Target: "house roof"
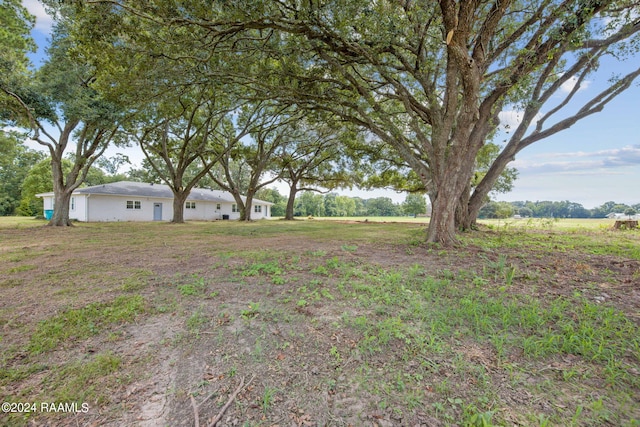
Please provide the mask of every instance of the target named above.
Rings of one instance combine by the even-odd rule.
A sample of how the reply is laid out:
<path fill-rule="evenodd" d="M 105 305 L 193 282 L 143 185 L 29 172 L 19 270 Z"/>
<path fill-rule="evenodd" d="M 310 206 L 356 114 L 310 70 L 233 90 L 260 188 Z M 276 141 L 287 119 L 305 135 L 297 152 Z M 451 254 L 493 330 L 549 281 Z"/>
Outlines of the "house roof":
<path fill-rule="evenodd" d="M 137 197 L 149 197 L 173 199 L 173 193 L 168 185 L 143 183 L 127 181 L 120 181 L 112 183 L 76 189 L 73 194 L 107 195 Z M 193 188 L 187 198 L 188 201 L 206 201 L 220 203 L 224 202 L 231 203 L 235 203 L 235 199 L 231 193 L 223 191 L 198 188 Z M 273 205 L 273 203 L 257 199 L 253 199 L 253 203 Z M 54 193 L 44 193 L 36 196 L 43 196 L 52 194 Z M 246 200 L 244 195 L 241 199 Z"/>

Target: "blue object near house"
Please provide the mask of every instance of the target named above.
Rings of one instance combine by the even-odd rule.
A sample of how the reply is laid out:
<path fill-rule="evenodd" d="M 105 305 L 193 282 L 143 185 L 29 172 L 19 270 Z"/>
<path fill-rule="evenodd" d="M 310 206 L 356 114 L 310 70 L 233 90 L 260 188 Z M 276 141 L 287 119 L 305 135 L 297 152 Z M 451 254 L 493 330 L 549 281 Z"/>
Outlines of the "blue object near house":
<path fill-rule="evenodd" d="M 50 220 L 52 218 L 54 210 L 44 210 L 44 216 L 46 220 Z"/>

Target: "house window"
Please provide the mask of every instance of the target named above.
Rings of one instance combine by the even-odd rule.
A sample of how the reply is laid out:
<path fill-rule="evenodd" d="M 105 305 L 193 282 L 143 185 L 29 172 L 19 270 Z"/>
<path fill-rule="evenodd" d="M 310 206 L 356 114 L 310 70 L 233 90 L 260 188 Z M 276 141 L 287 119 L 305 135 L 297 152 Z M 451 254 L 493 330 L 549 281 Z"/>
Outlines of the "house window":
<path fill-rule="evenodd" d="M 71 200 L 70 206 L 72 211 L 75 211 L 75 197 L 72 197 Z"/>
<path fill-rule="evenodd" d="M 217 203 L 216 208 L 217 210 L 221 210 L 221 204 L 219 203 Z"/>
<path fill-rule="evenodd" d="M 239 212 L 237 205 L 238 204 L 232 204 L 232 212 L 234 213 Z"/>
<path fill-rule="evenodd" d="M 141 202 L 139 201 L 132 201 L 130 200 L 126 202 L 126 209 L 134 209 L 138 210 L 141 209 Z"/>
<path fill-rule="evenodd" d="M 196 204 L 195 202 L 191 202 L 187 201 L 186 204 L 186 209 L 196 209 Z"/>
<path fill-rule="evenodd" d="M 255 205 L 254 208 L 254 212 L 257 213 L 261 213 L 262 209 L 261 211 L 262 206 L 260 205 Z"/>

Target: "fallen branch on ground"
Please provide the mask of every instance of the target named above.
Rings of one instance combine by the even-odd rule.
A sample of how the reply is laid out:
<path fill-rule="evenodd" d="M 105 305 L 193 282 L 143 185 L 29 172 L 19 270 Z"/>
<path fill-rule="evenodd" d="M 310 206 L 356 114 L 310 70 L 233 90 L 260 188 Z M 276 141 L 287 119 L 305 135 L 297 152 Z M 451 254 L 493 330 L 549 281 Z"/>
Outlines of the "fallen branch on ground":
<path fill-rule="evenodd" d="M 243 376 L 238 387 L 229 398 L 227 402 L 216 416 L 208 425 L 208 427 L 215 427 L 222 417 L 228 408 L 233 402 L 236 398 L 238 394 L 242 392 L 245 388 L 249 386 L 256 376 L 254 374 L 251 379 L 245 385 Z M 198 407 L 201 405 L 196 405 L 195 400 L 191 395 L 191 403 L 194 411 L 195 423 L 195 427 L 199 427 L 199 422 Z M 209 399 L 207 398 L 205 401 Z M 201 404 L 205 402 L 203 401 Z"/>

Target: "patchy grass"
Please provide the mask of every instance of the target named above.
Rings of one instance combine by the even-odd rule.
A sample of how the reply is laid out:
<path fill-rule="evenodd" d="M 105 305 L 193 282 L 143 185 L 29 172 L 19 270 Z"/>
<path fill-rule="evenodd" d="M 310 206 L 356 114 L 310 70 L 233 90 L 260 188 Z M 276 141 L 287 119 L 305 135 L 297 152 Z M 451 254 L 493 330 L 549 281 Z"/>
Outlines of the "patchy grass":
<path fill-rule="evenodd" d="M 78 340 L 97 334 L 112 324 L 125 323 L 130 321 L 144 311 L 144 299 L 139 295 L 130 296 L 122 295 L 115 298 L 111 303 L 93 303 L 78 309 L 70 309 L 40 322 L 31 336 L 28 348 L 30 352 L 36 354 L 54 349 L 60 344 L 72 338 Z"/>
<path fill-rule="evenodd" d="M 202 421 L 216 416 L 242 378 L 256 377 L 250 386 L 239 393 L 224 417 L 241 425 L 427 425 L 638 426 L 640 415 L 640 234 L 635 231 L 614 232 L 604 227 L 560 227 L 558 223 L 498 224 L 461 236 L 461 246 L 452 249 L 424 246 L 424 224 L 323 221 L 282 221 L 195 223 L 172 225 L 160 223 L 78 224 L 70 229 L 30 228 L 3 225 L 0 219 L 0 347 L 0 397 L 2 401 L 87 403 L 87 414 L 0 414 L 0 425 L 21 426 L 30 423 L 53 425 L 194 425 L 193 397 Z"/>

